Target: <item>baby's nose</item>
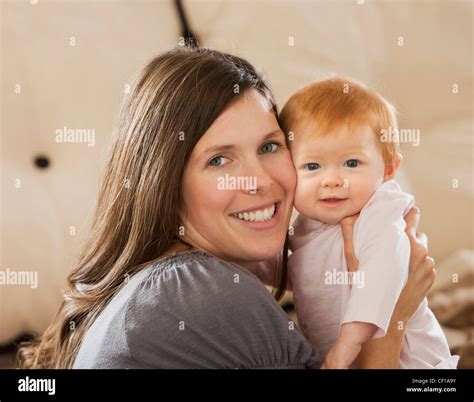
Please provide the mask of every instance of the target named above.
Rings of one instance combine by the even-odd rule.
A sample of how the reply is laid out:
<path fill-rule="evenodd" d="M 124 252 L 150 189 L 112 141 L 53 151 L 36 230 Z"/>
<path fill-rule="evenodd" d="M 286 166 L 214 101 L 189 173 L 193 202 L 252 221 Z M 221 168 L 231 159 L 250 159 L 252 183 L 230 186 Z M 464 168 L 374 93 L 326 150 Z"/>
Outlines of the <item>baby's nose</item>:
<path fill-rule="evenodd" d="M 325 176 L 321 184 L 325 187 L 342 187 L 343 183 L 343 179 L 340 175 L 334 174 L 330 174 Z"/>

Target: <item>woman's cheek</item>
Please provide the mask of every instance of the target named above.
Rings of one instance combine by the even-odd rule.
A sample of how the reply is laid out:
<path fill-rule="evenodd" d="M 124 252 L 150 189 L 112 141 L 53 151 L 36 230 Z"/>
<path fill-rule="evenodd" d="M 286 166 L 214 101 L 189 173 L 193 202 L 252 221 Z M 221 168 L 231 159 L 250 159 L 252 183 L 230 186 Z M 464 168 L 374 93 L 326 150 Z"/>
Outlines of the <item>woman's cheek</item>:
<path fill-rule="evenodd" d="M 289 196 L 294 197 L 295 191 L 297 184 L 297 176 L 296 171 L 291 158 L 289 151 L 282 153 L 281 158 L 277 158 L 277 162 L 275 165 L 274 176 L 280 184 L 287 192 Z"/>
<path fill-rule="evenodd" d="M 206 178 L 202 181 L 202 185 L 199 191 L 198 195 L 200 199 L 200 204 L 204 205 L 211 213 L 223 213 L 229 205 L 236 191 L 230 187 L 224 180 L 226 174 L 219 174 Z"/>
<path fill-rule="evenodd" d="M 218 188 L 218 179 L 219 175 L 215 174 L 208 175 L 200 174 L 188 178 L 185 188 L 185 192 L 184 196 L 187 201 L 188 207 L 200 211 L 200 215 L 205 214 L 211 214 L 220 210 L 223 211 L 227 205 L 225 201 L 229 199 L 229 195 L 232 191 Z"/>

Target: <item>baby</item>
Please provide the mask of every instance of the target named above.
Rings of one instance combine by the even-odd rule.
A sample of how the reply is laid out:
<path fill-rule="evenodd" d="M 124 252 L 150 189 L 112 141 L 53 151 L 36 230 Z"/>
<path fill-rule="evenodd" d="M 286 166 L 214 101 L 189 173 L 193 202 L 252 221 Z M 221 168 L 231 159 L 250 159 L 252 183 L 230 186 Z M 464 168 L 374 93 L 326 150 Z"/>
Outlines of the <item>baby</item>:
<path fill-rule="evenodd" d="M 289 275 L 299 323 L 305 336 L 325 358 L 324 366 L 328 368 L 350 368 L 361 349 L 362 344 L 371 338 L 383 337 L 387 330 L 395 305 L 407 279 L 410 252 L 409 241 L 405 233 L 404 216 L 414 204 L 414 197 L 401 191 L 394 178 L 401 161 L 397 143 L 383 134 L 397 132 L 397 124 L 394 108 L 377 93 L 354 81 L 340 78 L 333 78 L 311 84 L 296 93 L 289 99 L 280 115 L 283 130 L 288 136 L 290 148 L 298 179 L 295 197 L 295 207 L 299 213 L 290 237 Z M 445 335 L 425 299 L 407 325 L 400 358 L 400 368 L 456 368 L 459 356 L 451 356 Z M 353 230 L 354 261 L 345 261 L 344 242 L 340 224 L 342 219 L 360 213 Z"/>

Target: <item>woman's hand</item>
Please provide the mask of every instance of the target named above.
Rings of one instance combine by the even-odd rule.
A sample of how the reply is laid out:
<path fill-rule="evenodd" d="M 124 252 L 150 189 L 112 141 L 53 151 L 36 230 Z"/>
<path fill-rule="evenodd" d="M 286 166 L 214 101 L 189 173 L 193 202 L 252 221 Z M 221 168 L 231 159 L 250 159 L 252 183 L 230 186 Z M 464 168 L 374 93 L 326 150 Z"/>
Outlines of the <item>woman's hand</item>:
<path fill-rule="evenodd" d="M 428 255 L 428 243 L 426 235 L 422 233 L 417 233 L 417 228 L 419 223 L 420 213 L 418 208 L 414 206 L 405 217 L 405 221 L 407 225 L 405 231 L 409 239 L 411 251 L 409 265 L 409 270 L 407 283 L 402 291 L 396 306 L 396 310 L 399 316 L 399 320 L 406 323 L 415 312 L 433 284 L 436 277 L 435 264 L 433 258 Z"/>

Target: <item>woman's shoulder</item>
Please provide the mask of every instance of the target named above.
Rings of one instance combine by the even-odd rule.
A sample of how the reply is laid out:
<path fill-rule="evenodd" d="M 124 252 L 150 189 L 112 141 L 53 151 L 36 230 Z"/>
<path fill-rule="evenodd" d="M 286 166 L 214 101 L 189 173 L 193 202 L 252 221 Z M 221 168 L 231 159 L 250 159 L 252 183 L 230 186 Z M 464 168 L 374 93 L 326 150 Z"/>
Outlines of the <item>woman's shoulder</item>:
<path fill-rule="evenodd" d="M 188 301 L 192 297 L 209 299 L 215 297 L 223 297 L 233 293 L 231 289 L 236 290 L 235 294 L 254 293 L 267 295 L 269 293 L 255 274 L 235 263 L 228 262 L 216 257 L 209 253 L 201 250 L 193 250 L 174 254 L 152 263 L 137 275 L 136 281 L 133 292 L 142 299 L 149 293 L 153 301 L 159 295 L 163 297 L 172 296 L 173 301 L 179 301 L 180 295 Z"/>
<path fill-rule="evenodd" d="M 211 368 L 292 367 L 304 367 L 313 353 L 312 349 L 264 285 L 253 273 L 234 263 L 224 261 L 204 251 L 192 251 L 174 255 L 154 263 L 140 279 L 127 303 L 125 316 L 127 343 L 134 356 L 146 366 L 168 368 L 183 368 L 200 367 Z"/>
<path fill-rule="evenodd" d="M 179 313 L 181 317 L 197 321 L 198 317 L 206 319 L 208 315 L 219 313 L 229 320 L 239 320 L 241 315 L 248 315 L 250 306 L 254 305 L 252 310 L 273 310 L 274 315 L 282 311 L 280 307 L 273 297 L 256 275 L 237 264 L 225 261 L 201 250 L 195 250 L 182 253 L 177 253 L 151 264 L 131 280 L 131 288 L 128 296 L 127 309 L 134 310 L 133 318 L 145 316 L 134 312 L 143 308 L 163 311 L 172 310 L 175 314 Z"/>

